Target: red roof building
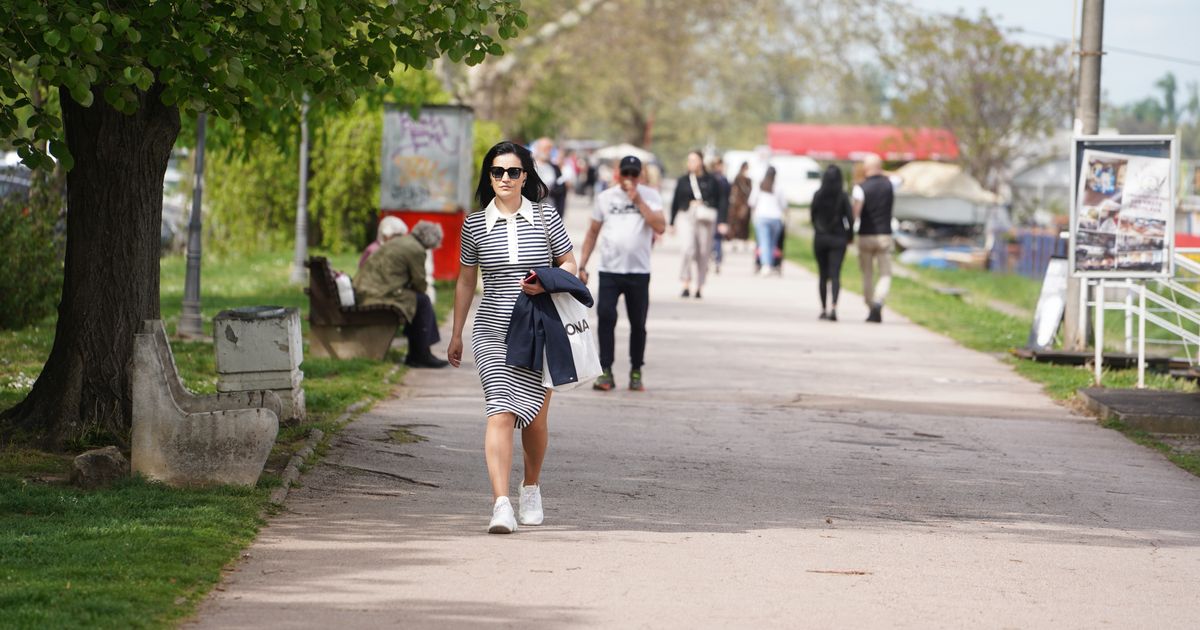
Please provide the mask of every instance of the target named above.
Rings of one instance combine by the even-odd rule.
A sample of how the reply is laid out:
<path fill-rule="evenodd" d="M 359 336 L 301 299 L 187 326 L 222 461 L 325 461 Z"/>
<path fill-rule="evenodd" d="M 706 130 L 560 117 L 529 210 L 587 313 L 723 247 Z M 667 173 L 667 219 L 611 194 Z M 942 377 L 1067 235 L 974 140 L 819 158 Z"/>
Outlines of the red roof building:
<path fill-rule="evenodd" d="M 960 157 L 955 136 L 947 130 L 927 128 L 910 129 L 888 126 L 809 125 L 802 124 L 772 123 L 767 125 L 767 141 L 772 151 L 802 155 L 822 160 L 860 160 L 865 154 L 874 153 L 888 161 L 903 161 L 922 160 L 951 161 Z"/>

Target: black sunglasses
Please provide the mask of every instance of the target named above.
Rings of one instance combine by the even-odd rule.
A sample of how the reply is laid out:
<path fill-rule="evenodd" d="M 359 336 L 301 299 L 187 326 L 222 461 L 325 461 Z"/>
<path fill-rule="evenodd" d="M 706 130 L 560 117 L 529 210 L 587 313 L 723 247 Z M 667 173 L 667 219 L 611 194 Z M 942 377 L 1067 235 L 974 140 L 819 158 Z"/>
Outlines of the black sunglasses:
<path fill-rule="evenodd" d="M 525 170 L 520 167 L 510 167 L 506 169 L 502 167 L 494 166 L 489 168 L 490 176 L 494 179 L 501 180 L 506 172 L 510 179 L 515 180 L 519 178 Z"/>
<path fill-rule="evenodd" d="M 638 169 L 620 169 L 620 175 L 624 177 L 631 177 L 635 178 L 640 177 L 641 171 Z"/>

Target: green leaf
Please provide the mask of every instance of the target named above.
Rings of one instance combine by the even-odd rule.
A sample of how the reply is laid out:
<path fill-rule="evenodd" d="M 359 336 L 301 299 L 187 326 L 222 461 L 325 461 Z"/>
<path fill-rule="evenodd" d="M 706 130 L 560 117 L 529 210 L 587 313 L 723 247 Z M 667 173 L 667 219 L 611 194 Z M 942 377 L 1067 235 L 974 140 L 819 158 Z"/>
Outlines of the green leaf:
<path fill-rule="evenodd" d="M 49 150 L 52 155 L 59 160 L 65 170 L 69 170 L 73 168 L 74 161 L 68 146 L 63 142 L 50 141 L 49 146 Z"/>
<path fill-rule="evenodd" d="M 61 40 L 61 34 L 55 30 L 51 30 L 44 33 L 43 38 L 44 42 L 51 47 L 57 47 Z"/>
<path fill-rule="evenodd" d="M 153 82 L 153 75 L 147 72 L 138 76 L 136 83 L 138 88 L 143 91 L 149 90 Z"/>
<path fill-rule="evenodd" d="M 84 107 L 90 107 L 94 101 L 94 96 L 89 86 L 81 82 L 70 87 L 69 91 L 72 98 Z"/>
<path fill-rule="evenodd" d="M 181 7 L 181 14 L 186 18 L 190 19 L 196 17 L 200 12 L 200 4 L 194 0 L 186 0 Z"/>
<path fill-rule="evenodd" d="M 112 20 L 112 32 L 114 36 L 120 36 L 126 32 L 130 24 L 130 17 L 121 15 L 123 16 L 115 16 Z"/>

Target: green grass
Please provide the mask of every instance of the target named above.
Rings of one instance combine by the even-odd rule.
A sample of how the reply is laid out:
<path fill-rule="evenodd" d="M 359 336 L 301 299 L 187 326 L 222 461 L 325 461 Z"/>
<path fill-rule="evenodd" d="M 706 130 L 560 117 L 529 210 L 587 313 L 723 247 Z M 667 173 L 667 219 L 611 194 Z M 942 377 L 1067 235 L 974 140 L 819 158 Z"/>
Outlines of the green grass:
<path fill-rule="evenodd" d="M 1200 476 L 1200 451 L 1185 452 L 1174 449 L 1168 444 L 1158 439 L 1152 434 L 1128 426 L 1117 420 L 1110 420 L 1102 423 L 1106 428 L 1117 430 L 1136 443 L 1158 451 L 1167 457 L 1172 462 L 1196 476 Z"/>
<path fill-rule="evenodd" d="M 1032 295 L 1035 302 L 1037 293 L 1024 283 L 1010 276 L 1000 276 L 994 287 L 988 287 L 986 272 L 948 271 L 937 273 L 920 270 L 920 282 L 894 275 L 887 305 L 921 326 L 945 335 L 971 349 L 996 355 L 1012 365 L 1019 374 L 1041 384 L 1052 398 L 1063 401 L 1075 400 L 1079 388 L 1092 386 L 1093 374 L 1090 368 L 1058 365 L 1021 360 L 1011 356 L 1008 350 L 1025 345 L 1033 319 L 1015 317 L 963 298 L 938 292 L 925 282 L 962 288 L 1010 303 Z M 810 239 L 795 235 L 788 240 L 787 258 L 815 272 L 816 266 Z M 1148 372 L 1145 385 L 1150 389 L 1191 392 L 1197 391 L 1197 386 L 1190 381 Z M 1136 369 L 1106 370 L 1102 374 L 1101 386 L 1117 388 L 1133 387 L 1138 379 Z M 852 246 L 842 273 L 842 286 L 858 291 L 862 281 L 856 255 Z M 1180 461 L 1194 461 L 1195 455 L 1175 453 L 1171 460 L 1196 474 L 1196 466 L 1184 466 Z M 1169 446 L 1145 435 L 1140 443 L 1154 442 L 1155 447 L 1173 453 Z"/>
<path fill-rule="evenodd" d="M 164 627 L 189 614 L 203 595 L 220 579 L 220 569 L 252 541 L 260 525 L 267 492 L 261 489 L 180 490 L 132 479 L 101 492 L 86 492 L 67 487 L 27 482 L 9 475 L 0 478 L 0 625 L 11 628 L 125 627 L 130 628 Z"/>
<path fill-rule="evenodd" d="M 70 471 L 70 454 L 46 453 L 16 445 L 0 446 L 0 626 L 23 628 L 80 627 L 165 627 L 190 614 L 204 594 L 220 579 L 220 572 L 255 536 L 267 506 L 268 489 L 278 484 L 278 473 L 313 427 L 336 433 L 338 417 L 354 402 L 386 398 L 404 373 L 396 364 L 401 355 L 393 351 L 385 361 L 306 359 L 302 365 L 308 417 L 304 423 L 283 427 L 258 488 L 174 489 L 134 479 L 101 491 L 85 492 L 61 484 Z M 230 259 L 206 258 L 202 271 L 202 312 L 208 332 L 218 311 L 238 306 L 273 305 L 308 308 L 302 288 L 288 283 L 291 253 L 277 252 Z M 0 411 L 22 400 L 40 371 L 53 342 L 54 318 L 22 330 L 0 332 Z M 171 340 L 172 347 L 184 384 L 197 393 L 215 392 L 215 359 L 211 342 Z M 182 255 L 161 260 L 161 311 L 170 333 L 175 330 L 181 309 L 185 269 Z M 450 309 L 452 286 L 440 284 L 435 309 L 443 322 Z M 330 256 L 333 268 L 354 270 L 358 254 Z"/>
<path fill-rule="evenodd" d="M 1031 313 L 1035 308 L 1041 288 L 1041 282 L 1017 274 L 999 273 L 970 269 L 951 269 L 909 268 L 921 279 L 933 284 L 949 286 L 967 290 L 969 295 L 1002 302 Z"/>

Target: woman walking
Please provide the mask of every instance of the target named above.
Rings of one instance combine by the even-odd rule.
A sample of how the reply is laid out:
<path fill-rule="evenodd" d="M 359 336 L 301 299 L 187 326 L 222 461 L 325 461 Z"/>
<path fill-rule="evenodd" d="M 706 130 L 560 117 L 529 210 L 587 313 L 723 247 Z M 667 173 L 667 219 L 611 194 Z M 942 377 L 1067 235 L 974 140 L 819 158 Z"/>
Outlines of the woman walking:
<path fill-rule="evenodd" d="M 759 187 L 751 192 L 749 203 L 752 208 L 759 254 L 760 274 L 766 276 L 771 274 L 775 263 L 775 249 L 782 234 L 784 214 L 787 206 L 783 196 L 775 193 L 776 168 L 769 167 Z"/>
<path fill-rule="evenodd" d="M 835 165 L 829 165 L 823 174 L 821 185 L 814 195 L 811 206 L 811 219 L 814 230 L 814 252 L 819 268 L 819 291 L 822 311 L 819 319 L 837 321 L 837 305 L 840 288 L 840 274 L 846 251 L 853 238 L 853 215 L 849 198 L 844 189 L 844 180 L 841 170 Z M 830 299 L 827 303 L 827 287 Z"/>
<path fill-rule="evenodd" d="M 552 206 L 540 203 L 550 192 L 538 176 L 531 153 L 520 145 L 505 141 L 492 147 L 483 160 L 477 190 L 478 210 L 467 217 L 462 230 L 461 270 L 456 286 L 453 329 L 447 356 L 453 367 L 460 367 L 463 354 L 463 330 L 475 293 L 477 277 L 482 270 L 483 293 L 472 330 L 472 348 L 485 395 L 487 426 L 485 436 L 485 456 L 495 501 L 488 533 L 512 533 L 518 526 L 508 494 L 515 429 L 520 429 L 525 471 L 519 497 L 519 516 L 521 525 L 540 525 L 543 520 L 540 474 L 548 442 L 548 412 L 551 392 L 542 385 L 542 373 L 506 365 L 506 332 L 519 294 L 537 295 L 546 291 L 539 281 L 524 282 L 531 269 L 550 263 L 572 274 L 578 273 L 572 247 L 559 214 Z"/>
<path fill-rule="evenodd" d="M 690 287 L 693 277 L 693 263 L 695 267 L 695 298 L 702 298 L 702 289 L 705 283 L 713 244 L 716 224 L 725 222 L 725 217 L 720 216 L 719 190 L 716 180 L 705 170 L 703 156 L 699 150 L 693 150 L 687 157 L 687 174 L 678 179 L 673 198 L 670 221 L 673 232 L 677 225 L 683 247 L 681 278 L 683 286 L 681 295 L 685 298 L 691 296 Z"/>
<path fill-rule="evenodd" d="M 730 239 L 736 241 L 747 241 L 749 237 L 749 228 L 751 216 L 749 198 L 752 192 L 752 184 L 749 174 L 749 162 L 743 162 L 736 177 L 732 183 L 730 195 L 729 209 Z"/>

